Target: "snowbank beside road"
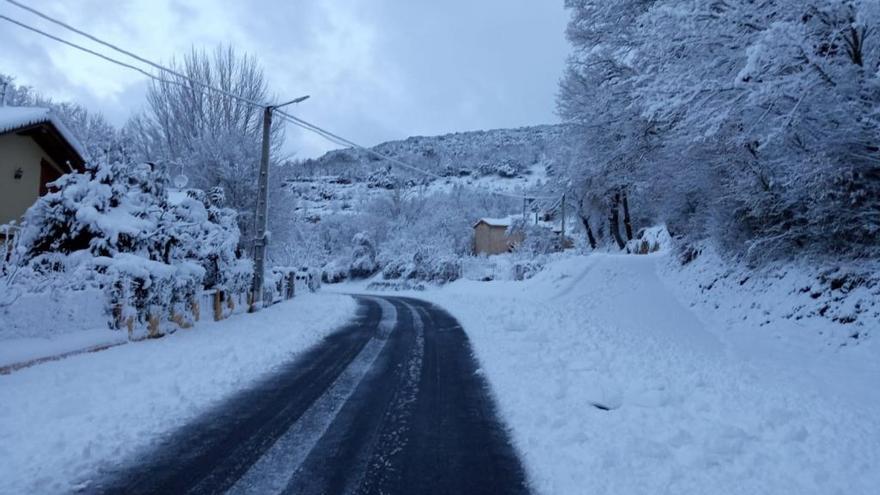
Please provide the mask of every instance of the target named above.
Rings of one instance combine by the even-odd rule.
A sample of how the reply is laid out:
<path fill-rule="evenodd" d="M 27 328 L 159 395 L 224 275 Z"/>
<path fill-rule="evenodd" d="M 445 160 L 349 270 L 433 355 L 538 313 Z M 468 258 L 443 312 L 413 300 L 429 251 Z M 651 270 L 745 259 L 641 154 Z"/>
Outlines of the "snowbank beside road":
<path fill-rule="evenodd" d="M 682 282 L 659 276 L 657 267 L 667 262 L 665 255 L 633 256 L 597 255 L 559 260 L 527 283 L 458 281 L 440 290 L 417 295 L 441 304 L 460 320 L 470 337 L 539 494 L 724 494 L 728 493 L 869 494 L 880 485 L 880 402 L 876 388 L 878 347 L 869 340 L 856 349 L 821 346 L 779 347 L 772 331 L 752 332 L 750 342 L 739 339 L 734 346 L 724 325 L 708 320 L 700 308 L 682 304 L 668 284 Z M 748 359 L 750 353 L 761 354 L 768 359 Z"/>
<path fill-rule="evenodd" d="M 95 289 L 86 290 L 48 291 L 39 294 L 27 293 L 15 296 L 12 304 L 0 306 L 0 342 L 10 339 L 41 338 L 45 339 L 92 330 L 109 328 L 105 311 L 105 297 L 102 291 Z M 0 282 L 0 291 L 13 291 Z"/>
<path fill-rule="evenodd" d="M 0 494 L 56 493 L 72 490 L 71 481 L 88 479 L 88 475 L 108 463 L 121 461 L 216 403 L 317 342 L 354 315 L 356 304 L 352 298 L 338 295 L 306 294 L 256 313 L 238 315 L 217 323 L 204 323 L 155 341 L 147 341 L 40 365 L 0 377 L 0 460 Z"/>

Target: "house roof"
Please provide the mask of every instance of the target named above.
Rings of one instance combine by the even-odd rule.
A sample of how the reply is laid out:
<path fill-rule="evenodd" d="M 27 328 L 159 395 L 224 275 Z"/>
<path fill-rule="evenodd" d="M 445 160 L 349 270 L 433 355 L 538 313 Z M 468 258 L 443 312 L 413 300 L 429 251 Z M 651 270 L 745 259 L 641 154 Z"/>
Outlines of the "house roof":
<path fill-rule="evenodd" d="M 497 218 L 485 217 L 480 219 L 472 225 L 475 227 L 481 223 L 484 223 L 490 226 L 497 227 L 510 227 L 513 223 L 515 219 L 511 216 L 507 216 L 509 217 Z"/>
<path fill-rule="evenodd" d="M 2 106 L 0 110 L 0 135 L 24 130 L 43 125 L 49 125 L 55 129 L 60 136 L 77 156 L 81 162 L 85 161 L 87 154 L 84 147 L 69 129 L 63 123 L 57 115 L 48 108 L 38 107 L 16 107 Z"/>

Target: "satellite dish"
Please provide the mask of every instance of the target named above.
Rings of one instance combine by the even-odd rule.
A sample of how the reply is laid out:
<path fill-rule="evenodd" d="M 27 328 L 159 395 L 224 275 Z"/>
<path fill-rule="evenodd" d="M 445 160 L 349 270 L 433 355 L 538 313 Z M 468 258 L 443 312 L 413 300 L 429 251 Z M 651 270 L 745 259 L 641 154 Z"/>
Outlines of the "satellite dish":
<path fill-rule="evenodd" d="M 184 174 L 179 174 L 181 175 L 177 175 L 174 179 L 174 184 L 176 188 L 181 189 L 185 188 L 188 184 L 189 180 L 188 178 L 189 177 Z"/>

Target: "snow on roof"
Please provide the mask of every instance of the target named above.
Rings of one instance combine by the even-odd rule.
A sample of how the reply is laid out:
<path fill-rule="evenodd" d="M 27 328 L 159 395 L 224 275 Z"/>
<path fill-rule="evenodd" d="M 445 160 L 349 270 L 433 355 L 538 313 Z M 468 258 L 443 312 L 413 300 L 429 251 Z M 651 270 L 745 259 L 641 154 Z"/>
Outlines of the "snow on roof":
<path fill-rule="evenodd" d="M 481 223 L 485 223 L 490 226 L 501 227 L 510 227 L 513 223 L 515 219 L 511 216 L 507 216 L 509 217 L 497 218 L 485 217 L 478 220 L 473 226 L 475 227 Z"/>
<path fill-rule="evenodd" d="M 55 127 L 64 138 L 85 161 L 86 155 L 85 149 L 79 141 L 67 127 L 62 122 L 58 116 L 48 108 L 40 107 L 16 107 L 2 106 L 0 109 L 0 135 L 15 131 L 20 129 L 34 125 L 48 123 Z"/>

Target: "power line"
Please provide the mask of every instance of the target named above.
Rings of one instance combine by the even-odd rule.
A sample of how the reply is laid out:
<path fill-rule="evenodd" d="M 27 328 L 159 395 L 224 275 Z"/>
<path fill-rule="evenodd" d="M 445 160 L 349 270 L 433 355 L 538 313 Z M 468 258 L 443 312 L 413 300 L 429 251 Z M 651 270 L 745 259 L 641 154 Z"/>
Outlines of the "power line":
<path fill-rule="evenodd" d="M 6 0 L 8 3 L 32 13 L 44 19 L 89 39 L 99 44 L 139 61 L 159 70 L 188 81 L 205 89 L 216 92 L 231 98 L 260 107 L 265 107 L 266 105 L 236 94 L 209 85 L 164 66 L 110 43 L 50 16 L 42 12 L 13 0 Z M 49 37 L 52 36 L 18 22 L 5 19 Z M 126 64 L 125 66 L 136 70 L 155 79 L 153 76 L 138 68 Z M 110 59 L 85 48 L 76 47 L 80 49 L 87 50 L 91 53 L 110 61 Z M 72 42 L 67 44 L 73 46 Z M 65 41 L 54 38 L 58 41 Z"/>
<path fill-rule="evenodd" d="M 175 85 L 196 91 L 203 95 L 207 95 L 207 93 L 187 85 L 182 82 L 166 79 L 152 74 L 141 68 L 113 58 L 67 40 L 58 37 L 34 27 L 0 14 L 0 19 L 4 20 L 63 44 L 76 49 L 95 56 L 114 64 L 137 72 L 149 78 L 158 82 Z M 221 90 L 214 90 L 219 92 Z M 235 98 L 240 100 L 242 98 Z"/>
<path fill-rule="evenodd" d="M 206 84 L 105 41 L 14 0 L 5 0 L 9 3 L 32 13 L 46 20 L 87 38 L 101 45 L 123 54 L 203 88 L 254 106 L 265 108 L 269 106 Z M 395 164 L 402 168 L 442 180 L 443 176 L 406 163 L 398 159 L 364 146 L 279 109 L 273 111 L 281 116 L 285 121 L 317 134 L 335 144 L 354 148 Z M 163 83 L 176 85 L 197 91 L 204 96 L 206 93 L 183 83 L 157 76 L 139 67 L 108 56 L 3 15 L 0 15 L 2 19 L 55 41 L 97 57 L 114 64 L 137 72 L 153 80 Z M 506 193 L 489 189 L 485 187 L 478 187 L 493 195 L 517 199 L 547 200 L 556 199 L 555 197 L 544 197 L 532 195 Z"/>
<path fill-rule="evenodd" d="M 63 44 L 85 52 L 117 65 L 136 71 L 152 79 L 157 77 L 139 67 L 123 62 L 104 55 L 82 46 L 47 33 L 37 28 L 28 25 L 8 17 L 0 14 L 0 18 L 23 28 L 39 34 Z"/>

